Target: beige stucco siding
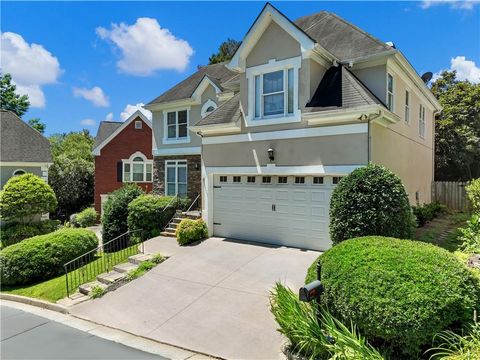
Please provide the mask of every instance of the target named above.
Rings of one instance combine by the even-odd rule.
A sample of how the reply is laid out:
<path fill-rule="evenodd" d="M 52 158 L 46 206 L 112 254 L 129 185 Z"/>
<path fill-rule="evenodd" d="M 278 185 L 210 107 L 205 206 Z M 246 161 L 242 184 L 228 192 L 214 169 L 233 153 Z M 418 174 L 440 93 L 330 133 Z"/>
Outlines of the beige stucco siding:
<path fill-rule="evenodd" d="M 386 128 L 377 124 L 371 124 L 371 158 L 372 162 L 383 165 L 391 170 L 399 176 L 403 182 L 412 204 L 416 204 L 416 198 L 415 193 L 418 192 L 420 203 L 429 203 L 431 200 L 431 183 L 433 180 L 433 150 L 431 146 L 409 138 L 397 132 L 392 128 Z"/>
<path fill-rule="evenodd" d="M 378 65 L 370 67 L 361 69 L 353 70 L 353 72 L 367 87 L 370 91 L 384 103 L 386 103 L 386 65 Z"/>
<path fill-rule="evenodd" d="M 189 130 L 190 141 L 189 143 L 169 144 L 163 144 L 164 132 L 164 111 L 158 111 L 154 111 L 152 115 L 153 137 L 153 148 L 161 149 L 164 148 L 174 148 L 195 147 L 199 147 L 201 144 L 201 139 L 197 134 Z M 201 119 L 201 109 L 204 103 L 210 99 L 220 106 L 217 95 L 213 86 L 209 85 L 201 96 L 201 104 L 197 105 L 191 105 L 188 114 L 188 124 L 193 125 Z M 181 107 L 165 111 L 166 112 L 185 109 L 185 108 Z"/>
<path fill-rule="evenodd" d="M 302 166 L 325 165 L 358 165 L 367 163 L 367 134 L 349 134 L 347 135 L 339 135 L 305 138 L 301 138 L 261 141 L 243 142 L 203 145 L 202 154 L 204 165 L 208 167 L 237 166 L 265 166 L 269 163 L 267 151 L 270 147 L 275 150 L 275 166 Z"/>

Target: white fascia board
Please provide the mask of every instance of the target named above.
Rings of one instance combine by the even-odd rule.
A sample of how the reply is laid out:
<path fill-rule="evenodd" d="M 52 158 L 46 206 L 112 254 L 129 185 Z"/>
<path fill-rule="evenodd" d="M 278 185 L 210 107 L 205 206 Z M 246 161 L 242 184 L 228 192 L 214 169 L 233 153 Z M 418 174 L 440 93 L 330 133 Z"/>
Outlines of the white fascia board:
<path fill-rule="evenodd" d="M 401 52 L 397 51 L 393 57 L 391 57 L 387 63 L 387 67 L 391 67 L 407 84 L 412 84 L 419 89 L 429 102 L 428 107 L 432 110 L 438 112 L 442 111 L 442 107 L 431 91 L 421 78 L 413 67 Z"/>
<path fill-rule="evenodd" d="M 93 155 L 98 156 L 100 155 L 101 151 L 101 149 L 105 146 L 113 139 L 122 131 L 134 120 L 138 117 L 151 128 L 152 128 L 152 124 L 140 110 L 136 110 L 127 120 L 124 121 L 120 127 L 119 127 L 111 134 L 101 143 L 95 148 L 92 151 Z"/>
<path fill-rule="evenodd" d="M 329 126 L 310 128 L 295 129 L 253 133 L 249 133 L 233 135 L 217 136 L 202 138 L 202 145 L 233 143 L 236 142 L 249 142 L 271 140 L 291 139 L 296 138 L 316 137 L 352 134 L 363 134 L 368 132 L 368 124 L 364 123 L 353 124 Z"/>
<path fill-rule="evenodd" d="M 377 105 L 368 105 L 354 108 L 340 109 L 303 113 L 301 117 L 307 121 L 309 125 L 319 125 L 331 122 L 335 122 L 342 123 L 356 120 L 361 122 L 360 118 L 363 114 L 369 116 L 370 114 L 377 113 L 381 110 L 381 107 Z"/>
<path fill-rule="evenodd" d="M 190 98 L 186 98 L 186 99 L 177 100 L 155 104 L 146 105 L 145 108 L 151 111 L 159 111 L 175 109 L 199 104 L 198 102 Z"/>
<path fill-rule="evenodd" d="M 52 165 L 54 163 L 50 162 L 18 162 L 0 161 L 0 166 L 10 166 L 14 167 L 18 166 L 29 167 L 44 167 L 44 166 L 48 167 Z"/>
<path fill-rule="evenodd" d="M 299 42 L 302 54 L 309 54 L 315 47 L 315 42 L 310 37 L 297 27 L 287 18 L 271 5 L 267 3 L 251 28 L 244 38 L 240 46 L 228 65 L 230 69 L 243 72 L 245 69 L 245 59 L 256 44 L 265 30 L 272 21 L 276 22 L 277 24 L 291 36 Z"/>
<path fill-rule="evenodd" d="M 186 155 L 197 155 L 201 154 L 201 147 L 183 147 L 181 148 L 161 148 L 153 149 L 152 153 L 153 153 L 154 156 L 165 156 Z"/>
<path fill-rule="evenodd" d="M 222 91 L 216 84 L 211 81 L 207 75 L 205 75 L 194 91 L 191 97 L 194 100 L 198 103 L 202 102 L 201 101 L 201 96 L 202 94 L 207 88 L 210 84 L 215 90 L 216 94 L 218 94 Z"/>
<path fill-rule="evenodd" d="M 368 164 L 356 164 L 352 165 L 322 165 L 300 166 L 267 166 L 259 167 L 255 166 L 245 167 L 205 167 L 205 172 L 207 175 L 214 174 L 256 174 L 279 175 L 334 175 L 346 175 L 358 168 L 366 166 Z"/>
<path fill-rule="evenodd" d="M 197 133 L 201 133 L 201 135 L 209 135 L 229 133 L 237 133 L 241 131 L 241 130 L 240 126 L 234 123 L 230 123 L 226 124 L 211 125 L 197 126 L 191 126 L 189 127 L 190 131 Z"/>

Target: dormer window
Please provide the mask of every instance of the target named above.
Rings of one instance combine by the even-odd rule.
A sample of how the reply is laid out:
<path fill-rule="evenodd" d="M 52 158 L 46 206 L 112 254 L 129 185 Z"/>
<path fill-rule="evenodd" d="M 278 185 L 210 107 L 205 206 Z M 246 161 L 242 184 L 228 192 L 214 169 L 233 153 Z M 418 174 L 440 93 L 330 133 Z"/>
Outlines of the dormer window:
<path fill-rule="evenodd" d="M 212 112 L 217 109 L 218 106 L 217 105 L 213 100 L 209 99 L 203 104 L 203 105 L 201 109 L 201 117 L 203 118 L 208 115 Z"/>
<path fill-rule="evenodd" d="M 297 57 L 278 61 L 272 59 L 266 64 L 256 66 L 247 68 L 246 73 L 248 84 L 249 99 L 248 102 L 247 126 L 271 125 L 271 124 L 295 122 L 301 120 L 300 111 L 298 107 L 298 79 L 299 69 L 301 65 L 301 57 Z"/>

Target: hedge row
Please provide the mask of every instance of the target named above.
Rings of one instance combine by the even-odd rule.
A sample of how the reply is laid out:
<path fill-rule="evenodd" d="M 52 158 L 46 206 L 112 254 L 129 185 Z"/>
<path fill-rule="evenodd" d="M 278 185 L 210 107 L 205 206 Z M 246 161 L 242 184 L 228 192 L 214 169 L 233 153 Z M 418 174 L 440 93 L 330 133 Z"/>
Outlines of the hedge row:
<path fill-rule="evenodd" d="M 75 229 L 65 228 L 48 234 L 33 237 L 8 247 L 0 251 L 0 263 L 1 279 L 2 285 L 17 285 L 40 281 L 54 277 L 64 273 L 63 264 L 91 250 L 95 249 L 98 245 L 98 240 L 96 236 L 92 231 L 84 229 Z"/>

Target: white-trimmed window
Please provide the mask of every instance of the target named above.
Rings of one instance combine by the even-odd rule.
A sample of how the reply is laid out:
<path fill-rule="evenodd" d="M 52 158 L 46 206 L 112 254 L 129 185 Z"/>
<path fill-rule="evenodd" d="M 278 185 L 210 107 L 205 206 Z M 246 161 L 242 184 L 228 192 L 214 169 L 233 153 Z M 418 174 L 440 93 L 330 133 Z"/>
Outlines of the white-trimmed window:
<path fill-rule="evenodd" d="M 188 132 L 188 125 L 189 109 L 183 109 L 179 110 L 165 111 L 164 114 L 164 136 L 163 143 L 182 143 L 189 142 L 190 140 Z"/>
<path fill-rule="evenodd" d="M 169 196 L 173 196 L 178 195 L 183 197 L 187 195 L 187 160 L 167 160 L 165 164 L 165 195 Z"/>
<path fill-rule="evenodd" d="M 233 182 L 236 183 L 240 183 L 241 181 L 241 176 L 233 176 Z"/>
<path fill-rule="evenodd" d="M 18 176 L 26 174 L 26 171 L 22 169 L 16 169 L 12 174 L 12 176 Z"/>
<path fill-rule="evenodd" d="M 323 185 L 324 183 L 324 177 L 316 176 L 314 177 L 313 178 L 313 184 L 316 185 Z"/>
<path fill-rule="evenodd" d="M 143 122 L 141 121 L 135 121 L 135 129 L 142 129 Z"/>
<path fill-rule="evenodd" d="M 425 107 L 421 104 L 420 103 L 419 110 L 419 135 L 421 138 L 425 138 L 426 129 L 425 116 Z"/>
<path fill-rule="evenodd" d="M 298 76 L 301 63 L 301 58 L 297 57 L 279 61 L 271 60 L 266 64 L 247 68 L 247 77 L 249 92 L 249 104 L 247 120 L 247 126 L 269 125 L 271 124 L 301 121 L 300 112 L 298 108 Z"/>
<path fill-rule="evenodd" d="M 271 176 L 263 176 L 262 179 L 262 183 L 265 184 L 270 184 L 271 182 Z"/>
<path fill-rule="evenodd" d="M 216 110 L 218 106 L 217 105 L 213 100 L 209 99 L 203 104 L 203 105 L 201 109 L 201 117 L 203 118 L 208 115 L 212 112 Z"/>
<path fill-rule="evenodd" d="M 296 176 L 295 179 L 295 184 L 305 184 L 305 177 L 303 176 Z"/>
<path fill-rule="evenodd" d="M 287 184 L 288 182 L 288 177 L 286 176 L 279 176 L 277 180 L 277 183 L 280 184 Z"/>
<path fill-rule="evenodd" d="M 153 161 L 148 159 L 140 152 L 136 152 L 128 159 L 122 160 L 123 164 L 123 182 L 152 182 L 152 173 Z"/>
<path fill-rule="evenodd" d="M 220 182 L 227 182 L 228 180 L 227 176 L 220 176 Z"/>
<path fill-rule="evenodd" d="M 410 123 L 410 92 L 407 90 L 406 89 L 405 96 L 405 123 L 408 124 Z"/>
<path fill-rule="evenodd" d="M 341 182 L 342 177 L 340 176 L 334 176 L 332 179 L 332 183 L 335 185 L 339 184 L 340 180 Z"/>
<path fill-rule="evenodd" d="M 387 107 L 390 111 L 394 112 L 394 80 L 393 76 L 389 73 L 387 73 Z"/>

